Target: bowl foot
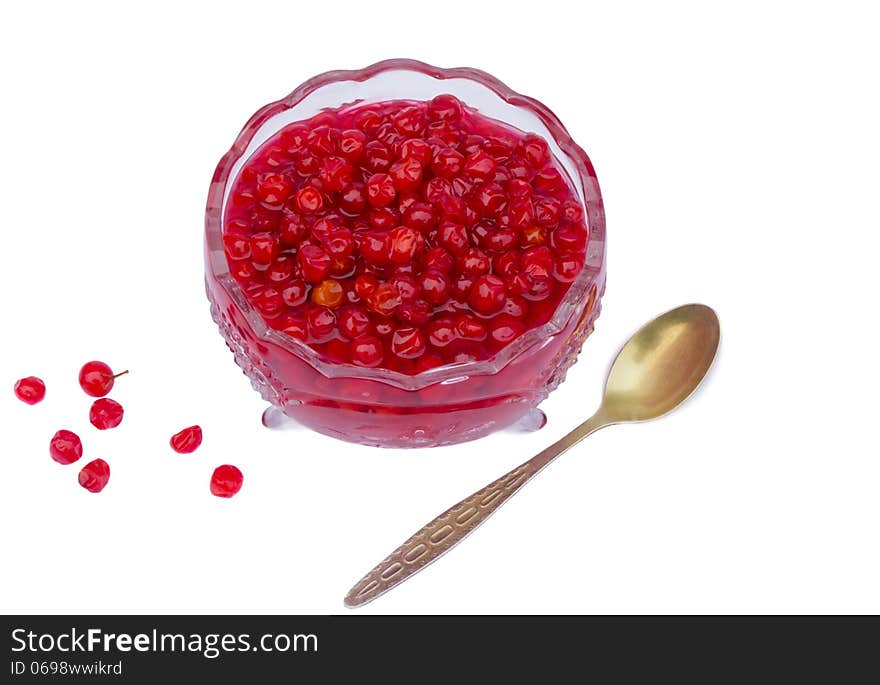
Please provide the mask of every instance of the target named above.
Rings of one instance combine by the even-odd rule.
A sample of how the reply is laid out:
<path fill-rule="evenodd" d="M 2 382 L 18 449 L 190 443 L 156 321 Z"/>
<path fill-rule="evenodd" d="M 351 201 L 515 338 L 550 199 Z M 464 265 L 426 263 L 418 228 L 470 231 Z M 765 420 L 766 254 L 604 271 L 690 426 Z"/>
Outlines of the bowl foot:
<path fill-rule="evenodd" d="M 302 428 L 301 424 L 296 421 L 287 415 L 278 407 L 274 405 L 270 405 L 262 414 L 262 424 L 266 427 L 273 430 L 289 430 Z"/>
<path fill-rule="evenodd" d="M 520 433 L 530 433 L 539 430 L 545 426 L 547 422 L 547 418 L 544 412 L 538 408 L 534 408 L 524 415 L 515 423 L 505 429 L 505 432 Z"/>

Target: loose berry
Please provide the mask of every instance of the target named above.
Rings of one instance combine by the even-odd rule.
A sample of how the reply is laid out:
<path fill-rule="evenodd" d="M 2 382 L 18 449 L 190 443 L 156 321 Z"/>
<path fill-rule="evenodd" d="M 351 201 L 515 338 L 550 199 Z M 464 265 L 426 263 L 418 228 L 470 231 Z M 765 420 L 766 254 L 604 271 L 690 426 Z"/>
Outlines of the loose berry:
<path fill-rule="evenodd" d="M 232 465 L 221 465 L 216 468 L 212 475 L 210 483 L 210 490 L 213 495 L 224 498 L 229 498 L 240 492 L 243 482 L 243 474 L 238 468 Z"/>
<path fill-rule="evenodd" d="M 92 425 L 101 430 L 111 429 L 119 425 L 123 418 L 124 411 L 122 406 L 114 400 L 107 398 L 102 398 L 95 401 L 90 408 L 89 418 Z"/>
<path fill-rule="evenodd" d="M 89 395 L 93 397 L 102 397 L 109 393 L 115 384 L 115 379 L 128 373 L 128 369 L 115 375 L 107 364 L 99 361 L 90 361 L 83 365 L 79 373 L 79 383 L 83 390 Z"/>
<path fill-rule="evenodd" d="M 95 493 L 101 492 L 106 486 L 110 477 L 110 468 L 106 461 L 102 459 L 97 459 L 83 466 L 78 476 L 78 481 L 81 486 L 90 492 Z"/>
<path fill-rule="evenodd" d="M 202 441 L 202 429 L 197 424 L 184 429 L 172 436 L 170 440 L 170 444 L 173 450 L 179 453 L 191 453 L 199 447 Z"/>
<path fill-rule="evenodd" d="M 49 453 L 52 459 L 58 463 L 63 465 L 67 465 L 75 462 L 81 458 L 83 449 L 81 441 L 78 435 L 68 430 L 63 429 L 56 432 L 50 441 Z"/>
<path fill-rule="evenodd" d="M 17 398 L 26 404 L 33 405 L 39 403 L 44 399 L 46 390 L 44 382 L 39 378 L 34 376 L 30 376 L 17 381 L 14 385 L 14 392 Z"/>

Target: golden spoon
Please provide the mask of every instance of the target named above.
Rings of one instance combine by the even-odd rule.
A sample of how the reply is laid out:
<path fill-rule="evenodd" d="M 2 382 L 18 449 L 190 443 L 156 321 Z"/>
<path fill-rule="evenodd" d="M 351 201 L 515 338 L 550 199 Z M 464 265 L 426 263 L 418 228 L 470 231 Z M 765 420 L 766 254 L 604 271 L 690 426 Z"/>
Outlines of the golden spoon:
<path fill-rule="evenodd" d="M 611 424 L 655 419 L 673 410 L 695 390 L 712 364 L 720 340 L 720 326 L 715 312 L 703 304 L 689 304 L 669 311 L 642 327 L 619 352 L 608 374 L 603 402 L 594 415 L 558 441 L 489 485 L 458 503 L 426 525 L 372 570 L 349 591 L 344 601 L 347 607 L 361 606 L 391 589 L 441 556 L 475 529 L 547 464 L 592 433 Z"/>

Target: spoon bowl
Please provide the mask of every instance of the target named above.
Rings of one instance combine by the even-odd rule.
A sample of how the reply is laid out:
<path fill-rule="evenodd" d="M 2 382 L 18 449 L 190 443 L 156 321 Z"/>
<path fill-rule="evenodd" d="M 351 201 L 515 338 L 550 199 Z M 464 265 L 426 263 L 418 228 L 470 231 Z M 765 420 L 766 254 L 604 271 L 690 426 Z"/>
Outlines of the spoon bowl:
<path fill-rule="evenodd" d="M 694 391 L 710 368 L 716 353 L 720 338 L 720 325 L 716 314 L 711 308 L 701 304 L 691 304 L 676 308 L 656 318 L 637 331 L 621 350 L 613 363 L 607 379 L 601 412 L 608 423 L 649 420 L 660 417 L 674 409 Z"/>

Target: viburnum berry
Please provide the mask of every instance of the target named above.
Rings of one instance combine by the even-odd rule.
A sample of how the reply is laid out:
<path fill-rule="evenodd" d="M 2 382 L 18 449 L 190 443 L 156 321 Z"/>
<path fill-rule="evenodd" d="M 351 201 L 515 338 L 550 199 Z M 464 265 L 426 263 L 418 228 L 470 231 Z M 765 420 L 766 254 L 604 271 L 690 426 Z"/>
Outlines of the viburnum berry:
<path fill-rule="evenodd" d="M 332 262 L 330 257 L 324 249 L 315 245 L 307 245 L 300 248 L 297 254 L 297 261 L 300 267 L 302 278 L 309 283 L 318 283 L 324 280 L 328 276 Z"/>
<path fill-rule="evenodd" d="M 180 453 L 191 453 L 197 449 L 201 444 L 203 436 L 201 426 L 194 425 L 183 429 L 171 437 L 170 444 L 174 451 Z"/>
<path fill-rule="evenodd" d="M 316 285 L 311 292 L 312 301 L 317 305 L 333 309 L 341 305 L 345 300 L 345 296 L 343 287 L 338 281 L 331 279 L 327 279 Z"/>
<path fill-rule="evenodd" d="M 62 429 L 55 433 L 50 442 L 49 452 L 52 459 L 58 463 L 64 465 L 68 465 L 75 462 L 81 458 L 83 451 L 82 442 L 78 435 L 70 430 Z"/>
<path fill-rule="evenodd" d="M 384 349 L 381 340 L 371 335 L 365 335 L 357 338 L 352 341 L 350 348 L 351 359 L 353 363 L 359 366 L 372 367 L 378 366 L 382 361 L 384 357 Z"/>
<path fill-rule="evenodd" d="M 114 428 L 120 424 L 123 418 L 124 412 L 123 407 L 117 402 L 108 398 L 100 398 L 93 403 L 90 409 L 89 419 L 93 426 L 101 430 L 105 430 Z"/>
<path fill-rule="evenodd" d="M 108 394 L 114 385 L 115 379 L 129 373 L 127 370 L 115 374 L 112 370 L 106 363 L 99 361 L 90 361 L 82 366 L 79 373 L 79 384 L 85 393 L 93 397 L 102 397 Z"/>
<path fill-rule="evenodd" d="M 110 475 L 110 468 L 107 462 L 102 459 L 96 459 L 84 466 L 78 474 L 78 483 L 85 489 L 92 493 L 97 493 L 102 491 L 106 486 L 109 481 Z"/>
<path fill-rule="evenodd" d="M 470 292 L 469 302 L 475 311 L 487 315 L 497 313 L 503 307 L 506 296 L 506 286 L 503 280 L 493 275 L 480 275 L 474 282 Z"/>
<path fill-rule="evenodd" d="M 45 383 L 39 378 L 34 376 L 30 376 L 17 381 L 14 385 L 14 392 L 17 398 L 26 404 L 33 405 L 39 403 L 44 399 L 46 391 Z"/>
<path fill-rule="evenodd" d="M 393 335 L 391 344 L 392 352 L 399 357 L 407 359 L 413 359 L 423 354 L 426 348 L 426 339 L 421 329 L 414 327 L 403 327 L 396 330 Z"/>
<path fill-rule="evenodd" d="M 239 492 L 243 484 L 243 474 L 236 466 L 227 464 L 215 467 L 210 482 L 210 490 L 213 495 L 223 498 L 230 498 Z"/>

